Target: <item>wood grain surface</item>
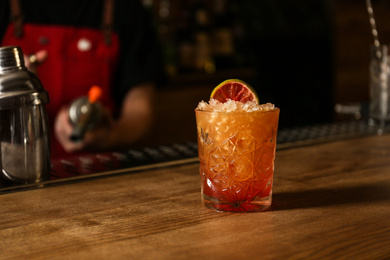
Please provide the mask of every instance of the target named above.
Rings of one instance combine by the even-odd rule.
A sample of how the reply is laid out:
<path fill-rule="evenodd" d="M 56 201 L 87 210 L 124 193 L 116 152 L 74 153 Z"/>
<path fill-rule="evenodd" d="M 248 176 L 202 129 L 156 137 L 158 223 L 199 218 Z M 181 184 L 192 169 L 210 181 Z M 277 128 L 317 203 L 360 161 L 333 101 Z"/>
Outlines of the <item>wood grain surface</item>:
<path fill-rule="evenodd" d="M 130 174 L 69 183 L 45 188 L 0 195 L 0 259 L 390 259 L 390 135 L 351 139 L 323 144 L 277 151 L 274 187 L 274 201 L 270 211 L 258 213 L 218 213 L 201 206 L 198 166 L 197 163 Z"/>

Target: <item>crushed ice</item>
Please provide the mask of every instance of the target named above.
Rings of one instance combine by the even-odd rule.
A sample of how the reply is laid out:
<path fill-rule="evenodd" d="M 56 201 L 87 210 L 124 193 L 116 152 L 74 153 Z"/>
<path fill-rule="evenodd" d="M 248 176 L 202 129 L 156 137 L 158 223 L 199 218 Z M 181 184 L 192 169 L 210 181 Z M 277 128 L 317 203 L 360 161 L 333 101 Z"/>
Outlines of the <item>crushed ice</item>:
<path fill-rule="evenodd" d="M 219 101 L 214 99 L 210 99 L 209 103 L 202 101 L 199 103 L 197 109 L 200 110 L 206 111 L 223 112 L 242 112 L 265 111 L 275 110 L 275 105 L 270 103 L 262 104 L 258 104 L 254 101 L 249 101 L 245 103 L 239 102 L 240 101 L 229 100 L 223 103 L 219 102 Z"/>

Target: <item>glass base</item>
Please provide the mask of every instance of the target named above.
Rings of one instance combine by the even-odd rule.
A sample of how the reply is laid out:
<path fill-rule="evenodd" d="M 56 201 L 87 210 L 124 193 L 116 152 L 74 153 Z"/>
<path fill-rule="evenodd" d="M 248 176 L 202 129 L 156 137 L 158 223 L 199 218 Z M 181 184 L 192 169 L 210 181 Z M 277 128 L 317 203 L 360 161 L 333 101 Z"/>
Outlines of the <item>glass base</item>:
<path fill-rule="evenodd" d="M 390 120 L 386 119 L 379 119 L 371 117 L 368 121 L 369 126 L 373 127 L 376 131 L 378 135 L 381 135 L 389 131 L 390 127 Z"/>
<path fill-rule="evenodd" d="M 246 201 L 221 201 L 203 194 L 203 205 L 206 207 L 219 212 L 256 212 L 265 211 L 269 209 L 272 203 L 272 194 L 266 197 L 258 198 L 255 197 L 254 199 Z"/>

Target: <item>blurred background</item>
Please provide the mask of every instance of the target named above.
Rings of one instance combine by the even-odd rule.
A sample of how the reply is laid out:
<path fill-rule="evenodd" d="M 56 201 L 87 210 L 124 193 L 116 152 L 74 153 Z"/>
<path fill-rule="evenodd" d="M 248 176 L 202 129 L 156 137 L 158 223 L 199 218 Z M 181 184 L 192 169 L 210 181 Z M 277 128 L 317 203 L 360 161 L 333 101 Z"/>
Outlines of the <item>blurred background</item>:
<path fill-rule="evenodd" d="M 261 103 L 272 102 L 281 109 L 280 129 L 350 119 L 335 112 L 335 105 L 365 104 L 369 101 L 368 83 L 369 47 L 373 43 L 365 0 L 244 0 L 141 0 L 153 19 L 163 50 L 166 70 L 169 77 L 167 85 L 158 92 L 156 124 L 147 142 L 154 144 L 163 144 L 196 140 L 196 131 L 194 110 L 200 100 L 208 101 L 212 89 L 223 80 L 230 78 L 238 78 L 247 82 L 255 88 L 259 95 Z M 387 18 L 390 13 L 390 0 L 377 0 L 372 3 L 376 19 L 380 42 L 390 44 L 390 25 Z"/>

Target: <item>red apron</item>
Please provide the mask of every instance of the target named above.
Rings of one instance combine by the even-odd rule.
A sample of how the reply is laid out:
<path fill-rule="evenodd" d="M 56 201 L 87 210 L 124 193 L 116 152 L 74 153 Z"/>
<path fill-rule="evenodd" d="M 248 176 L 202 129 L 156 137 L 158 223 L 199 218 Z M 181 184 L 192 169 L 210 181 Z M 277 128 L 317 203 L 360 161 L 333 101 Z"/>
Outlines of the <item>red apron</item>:
<path fill-rule="evenodd" d="M 22 37 L 19 38 L 14 36 L 14 24 L 10 24 L 6 32 L 2 42 L 2 46 L 13 45 L 20 46 L 25 54 L 30 55 L 44 49 L 48 51 L 48 59 L 38 66 L 37 74 L 43 86 L 49 93 L 50 101 L 47 107 L 50 129 L 51 127 L 51 154 L 52 159 L 63 157 L 67 155 L 56 139 L 53 130 L 53 126 L 56 114 L 61 107 L 69 105 L 72 101 L 80 96 L 86 96 L 91 86 L 96 85 L 102 87 L 104 95 L 103 94 L 102 103 L 112 109 L 112 103 L 110 95 L 110 86 L 115 68 L 118 58 L 119 46 L 118 37 L 115 33 L 111 33 L 111 43 L 107 45 L 102 31 L 86 28 L 78 28 L 59 26 L 24 24 Z"/>

